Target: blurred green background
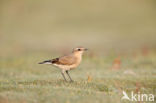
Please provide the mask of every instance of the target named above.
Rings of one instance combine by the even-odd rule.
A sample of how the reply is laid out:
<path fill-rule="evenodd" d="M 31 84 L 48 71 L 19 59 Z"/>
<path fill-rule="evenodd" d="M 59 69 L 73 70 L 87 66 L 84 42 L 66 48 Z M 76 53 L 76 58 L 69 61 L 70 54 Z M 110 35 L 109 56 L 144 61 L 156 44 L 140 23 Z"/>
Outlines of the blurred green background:
<path fill-rule="evenodd" d="M 125 50 L 132 50 L 135 48 L 140 48 L 144 46 L 152 47 L 156 47 L 156 1 L 154 0 L 98 0 L 65 0 L 37 0 L 1 0 L 0 5 L 1 12 L 0 13 L 0 45 L 1 51 L 0 55 L 8 55 L 11 51 L 11 53 L 18 52 L 18 50 L 25 51 L 38 51 L 42 50 L 47 51 L 47 50 L 54 51 L 53 49 L 66 48 L 70 49 L 76 46 L 84 46 L 90 48 L 96 49 L 100 51 L 115 49 L 116 50 L 124 49 Z M 4 50 L 6 54 L 2 54 Z"/>
<path fill-rule="evenodd" d="M 127 92 L 130 96 L 131 91 L 156 95 L 156 17 L 156 0 L 0 0 L 0 103 L 122 103 L 130 103 L 130 101 L 121 101 L 122 93 L 123 90 Z M 74 83 L 65 83 L 58 69 L 52 66 L 38 65 L 37 63 L 47 59 L 51 59 L 62 55 L 71 52 L 72 49 L 78 46 L 82 46 L 90 49 L 85 53 L 83 61 L 79 67 L 71 72 L 71 76 L 74 80 Z"/>

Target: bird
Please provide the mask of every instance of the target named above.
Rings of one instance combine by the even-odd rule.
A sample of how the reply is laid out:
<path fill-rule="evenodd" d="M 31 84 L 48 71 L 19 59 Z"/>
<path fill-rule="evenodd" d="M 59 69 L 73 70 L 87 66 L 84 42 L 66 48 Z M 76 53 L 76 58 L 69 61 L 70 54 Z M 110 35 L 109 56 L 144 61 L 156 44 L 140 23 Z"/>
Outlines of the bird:
<path fill-rule="evenodd" d="M 78 67 L 82 60 L 82 56 L 85 50 L 86 51 L 89 49 L 82 47 L 77 47 L 75 48 L 74 48 L 72 52 L 66 55 L 56 58 L 50 60 L 46 60 L 42 62 L 38 63 L 41 64 L 50 64 L 56 67 L 61 69 L 61 73 L 65 81 L 67 82 L 67 80 L 65 76 L 65 72 L 67 74 L 69 79 L 70 79 L 70 82 L 74 82 L 73 81 L 70 75 L 69 76 L 69 71 L 74 69 Z"/>

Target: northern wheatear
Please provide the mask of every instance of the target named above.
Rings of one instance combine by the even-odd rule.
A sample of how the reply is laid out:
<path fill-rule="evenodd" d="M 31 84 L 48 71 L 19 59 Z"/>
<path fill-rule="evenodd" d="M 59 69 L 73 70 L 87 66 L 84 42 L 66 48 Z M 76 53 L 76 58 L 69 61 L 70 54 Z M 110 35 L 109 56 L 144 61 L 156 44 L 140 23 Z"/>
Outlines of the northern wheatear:
<path fill-rule="evenodd" d="M 82 56 L 83 52 L 87 50 L 87 49 L 82 47 L 78 47 L 78 48 L 73 49 L 72 53 L 61 57 L 50 60 L 48 60 L 38 63 L 41 64 L 51 64 L 61 69 L 62 71 L 61 73 L 65 81 L 67 81 L 67 79 L 65 77 L 64 72 L 65 74 L 65 71 L 68 76 L 71 82 L 73 81 L 70 76 L 68 72 L 68 71 L 76 68 L 80 63 L 82 59 Z"/>

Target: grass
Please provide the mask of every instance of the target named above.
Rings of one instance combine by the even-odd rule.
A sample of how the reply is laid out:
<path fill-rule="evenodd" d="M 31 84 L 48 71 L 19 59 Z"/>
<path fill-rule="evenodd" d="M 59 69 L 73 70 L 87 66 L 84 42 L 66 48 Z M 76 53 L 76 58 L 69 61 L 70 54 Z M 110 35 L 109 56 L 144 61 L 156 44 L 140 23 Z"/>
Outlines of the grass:
<path fill-rule="evenodd" d="M 112 63 L 114 60 L 115 56 L 109 55 L 102 57 L 95 57 L 85 56 L 83 61 L 81 65 L 76 69 L 70 72 L 71 75 L 75 81 L 72 83 L 68 83 L 64 82 L 59 70 L 55 67 L 44 65 L 38 65 L 37 63 L 41 61 L 45 57 L 51 55 L 49 54 L 45 55 L 37 53 L 28 53 L 27 55 L 23 55 L 15 57 L 14 56 L 5 58 L 1 58 L 0 63 L 0 102 L 3 103 L 45 103 L 74 103 L 72 102 L 79 103 L 99 103 L 103 102 L 108 103 L 108 102 L 113 103 L 113 102 L 120 103 L 122 95 L 122 90 L 126 91 L 128 94 L 132 91 L 137 92 L 151 94 L 151 93 L 155 95 L 156 87 L 156 81 L 155 58 L 156 54 L 152 53 L 147 56 L 143 56 L 139 55 L 136 57 L 130 56 L 124 57 L 126 56 L 121 56 L 121 65 L 120 69 L 112 69 Z M 121 101 L 126 103 L 130 101 Z"/>

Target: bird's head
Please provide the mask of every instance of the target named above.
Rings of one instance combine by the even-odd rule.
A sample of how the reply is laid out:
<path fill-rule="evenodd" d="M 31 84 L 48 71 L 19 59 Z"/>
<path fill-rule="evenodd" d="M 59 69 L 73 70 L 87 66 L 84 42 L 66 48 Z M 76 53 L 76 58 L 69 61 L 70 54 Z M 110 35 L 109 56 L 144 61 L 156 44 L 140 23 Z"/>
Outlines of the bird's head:
<path fill-rule="evenodd" d="M 82 47 L 78 47 L 73 49 L 73 53 L 79 54 L 83 54 L 83 52 L 89 50 L 86 48 Z"/>

